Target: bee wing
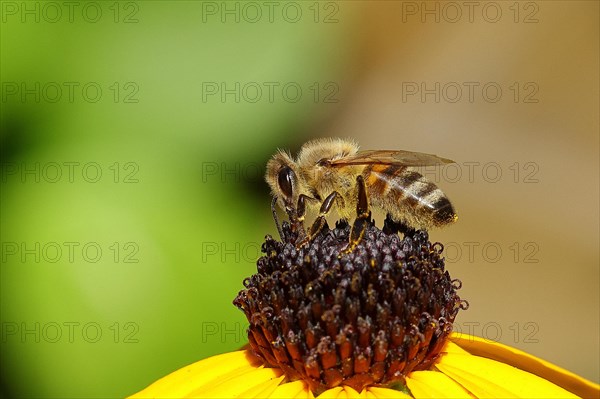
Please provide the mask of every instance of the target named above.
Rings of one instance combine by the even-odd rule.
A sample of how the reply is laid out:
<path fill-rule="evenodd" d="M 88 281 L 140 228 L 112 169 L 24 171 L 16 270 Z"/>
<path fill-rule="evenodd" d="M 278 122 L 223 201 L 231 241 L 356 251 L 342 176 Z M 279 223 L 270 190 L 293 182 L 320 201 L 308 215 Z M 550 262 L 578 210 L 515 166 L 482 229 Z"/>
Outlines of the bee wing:
<path fill-rule="evenodd" d="M 331 166 L 359 165 L 374 164 L 400 165 L 403 166 L 429 166 L 454 163 L 454 161 L 436 156 L 437 155 L 400 150 L 365 150 L 358 152 L 354 155 L 335 160 L 330 161 Z"/>

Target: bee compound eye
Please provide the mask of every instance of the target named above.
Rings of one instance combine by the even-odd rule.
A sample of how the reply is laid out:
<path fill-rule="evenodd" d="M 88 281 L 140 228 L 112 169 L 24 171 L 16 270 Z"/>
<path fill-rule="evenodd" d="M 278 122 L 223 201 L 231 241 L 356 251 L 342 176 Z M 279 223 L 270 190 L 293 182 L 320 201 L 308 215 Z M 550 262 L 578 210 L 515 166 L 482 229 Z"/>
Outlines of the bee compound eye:
<path fill-rule="evenodd" d="M 292 169 L 288 166 L 284 166 L 279 170 L 278 177 L 278 183 L 281 190 L 286 197 L 292 198 L 293 192 L 293 186 L 295 175 Z"/>

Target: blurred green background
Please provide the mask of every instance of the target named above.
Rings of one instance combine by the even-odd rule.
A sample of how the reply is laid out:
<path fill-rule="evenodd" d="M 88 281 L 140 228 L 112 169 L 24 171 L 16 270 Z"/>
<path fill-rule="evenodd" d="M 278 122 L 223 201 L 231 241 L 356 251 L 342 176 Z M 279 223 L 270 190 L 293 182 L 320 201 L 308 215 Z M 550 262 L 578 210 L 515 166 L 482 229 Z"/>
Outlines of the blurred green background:
<path fill-rule="evenodd" d="M 506 253 L 511 242 L 539 244 L 541 264 L 524 265 L 507 255 L 499 263 L 473 269 L 473 261 L 457 262 L 449 270 L 465 283 L 464 294 L 473 306 L 462 322 L 497 323 L 505 332 L 498 340 L 515 345 L 598 381 L 598 5 L 587 1 L 568 8 L 565 2 L 527 2 L 509 10 L 509 3 L 495 3 L 505 14 L 494 23 L 476 13 L 473 20 L 457 19 L 438 1 L 439 21 L 420 14 L 419 2 L 217 2 L 173 1 L 73 2 L 3 1 L 0 45 L 2 94 L 0 142 L 2 146 L 0 303 L 2 330 L 0 369 L 3 396 L 19 398 L 122 397 L 137 391 L 167 373 L 207 356 L 238 348 L 245 343 L 245 318 L 231 303 L 246 276 L 252 274 L 264 234 L 276 234 L 269 210 L 270 198 L 262 176 L 267 159 L 277 147 L 296 149 L 310 137 L 329 135 L 357 137 L 364 148 L 397 148 L 434 153 L 456 159 L 500 162 L 506 174 L 511 163 L 535 161 L 540 167 L 541 184 L 535 186 L 475 184 L 465 181 L 443 186 L 459 206 L 462 224 L 433 238 L 454 242 L 500 240 Z M 512 81 L 537 83 L 540 103 L 467 101 L 411 101 L 402 82 L 458 81 L 499 81 L 510 99 Z M 575 249 L 565 260 L 556 243 L 563 228 L 577 230 L 564 239 Z M 539 328 L 535 342 L 515 338 L 514 331 L 528 334 L 531 321 Z M 515 289 L 506 300 L 492 290 L 509 286 Z M 561 167 L 571 158 L 576 170 Z M 533 14 L 538 23 L 522 23 Z M 567 201 L 581 202 L 573 207 L 563 205 Z M 552 188 L 570 187 L 557 194 Z M 565 154 L 565 142 L 574 149 Z"/>

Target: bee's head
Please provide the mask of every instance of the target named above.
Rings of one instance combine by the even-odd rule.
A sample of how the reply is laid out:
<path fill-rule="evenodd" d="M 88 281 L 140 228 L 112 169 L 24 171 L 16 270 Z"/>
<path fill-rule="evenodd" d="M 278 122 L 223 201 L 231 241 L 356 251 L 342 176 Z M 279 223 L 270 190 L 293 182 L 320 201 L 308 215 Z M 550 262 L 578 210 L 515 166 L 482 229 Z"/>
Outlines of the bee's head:
<path fill-rule="evenodd" d="M 277 197 L 279 205 L 286 211 L 295 207 L 299 196 L 299 186 L 297 168 L 296 164 L 290 155 L 283 151 L 279 151 L 271 158 L 267 164 L 265 179 L 271 189 L 272 195 Z"/>

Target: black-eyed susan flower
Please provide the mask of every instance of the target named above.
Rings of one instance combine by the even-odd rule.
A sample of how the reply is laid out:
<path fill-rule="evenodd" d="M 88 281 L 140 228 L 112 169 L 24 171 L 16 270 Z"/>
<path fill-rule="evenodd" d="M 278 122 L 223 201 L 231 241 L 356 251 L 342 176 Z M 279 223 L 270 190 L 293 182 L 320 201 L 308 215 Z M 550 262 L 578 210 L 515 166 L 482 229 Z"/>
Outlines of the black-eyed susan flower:
<path fill-rule="evenodd" d="M 600 391 L 598 385 L 518 350 L 471 336 L 452 334 L 452 324 L 459 310 L 466 308 L 466 303 L 456 294 L 461 284 L 451 278 L 445 269 L 441 243 L 431 244 L 425 231 L 410 232 L 401 239 L 398 234 L 380 230 L 371 223 L 363 238 L 350 254 L 345 254 L 350 228 L 346 223 L 338 223 L 333 231 L 326 228 L 306 246 L 296 248 L 297 234 L 284 222 L 282 243 L 268 236 L 262 248 L 264 255 L 258 260 L 257 273 L 243 281 L 245 286 L 233 303 L 244 312 L 249 322 L 249 347 L 245 350 L 214 356 L 183 368 L 163 378 L 131 398 L 183 398 L 200 397 L 223 398 L 351 398 L 355 397 L 374 398 L 554 398 L 599 397 Z"/>

